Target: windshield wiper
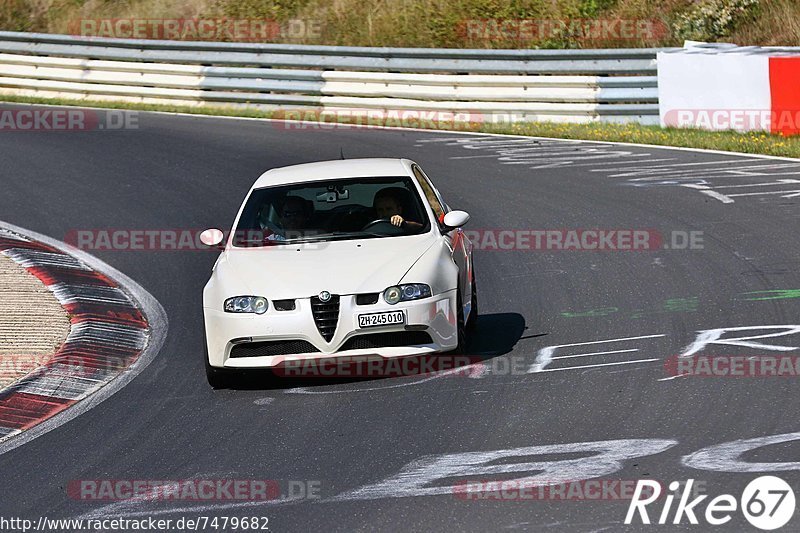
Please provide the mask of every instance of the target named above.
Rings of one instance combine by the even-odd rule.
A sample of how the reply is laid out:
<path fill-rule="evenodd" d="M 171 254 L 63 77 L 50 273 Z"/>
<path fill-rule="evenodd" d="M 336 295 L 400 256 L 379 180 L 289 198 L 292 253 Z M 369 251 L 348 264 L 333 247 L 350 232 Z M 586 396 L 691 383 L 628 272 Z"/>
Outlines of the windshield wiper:
<path fill-rule="evenodd" d="M 370 232 L 351 232 L 337 231 L 311 236 L 280 240 L 258 239 L 240 239 L 235 241 L 235 246 L 245 247 L 249 245 L 264 246 L 272 246 L 309 243 L 342 240 L 364 237 L 369 238 L 378 238 L 387 237 L 388 235 L 382 233 Z"/>
<path fill-rule="evenodd" d="M 312 242 L 329 241 L 342 240 L 361 237 L 386 237 L 386 234 L 369 232 L 330 232 L 312 237 L 308 237 L 292 239 L 288 239 L 284 241 L 279 241 L 282 243 L 288 244 Z"/>

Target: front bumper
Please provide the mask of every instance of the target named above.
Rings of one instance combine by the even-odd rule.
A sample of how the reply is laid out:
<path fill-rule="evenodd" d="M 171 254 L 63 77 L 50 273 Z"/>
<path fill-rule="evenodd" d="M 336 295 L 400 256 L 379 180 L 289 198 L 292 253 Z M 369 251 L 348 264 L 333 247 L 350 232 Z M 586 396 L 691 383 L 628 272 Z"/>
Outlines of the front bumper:
<path fill-rule="evenodd" d="M 205 329 L 209 364 L 217 368 L 269 368 L 291 359 L 316 359 L 337 356 L 377 355 L 385 357 L 400 357 L 452 350 L 457 347 L 457 290 L 453 290 L 424 299 L 389 305 L 380 298 L 377 303 L 369 305 L 356 305 L 356 295 L 341 295 L 339 305 L 339 315 L 336 330 L 329 343 L 318 331 L 312 312 L 310 298 L 296 298 L 296 309 L 289 311 L 277 311 L 271 301 L 268 311 L 262 315 L 226 313 L 218 309 L 204 308 Z M 341 350 L 347 341 L 356 335 L 395 332 L 401 331 L 425 331 L 433 342 L 411 346 L 399 346 Z M 248 357 L 230 357 L 234 343 L 249 342 L 282 341 L 297 340 L 309 342 L 317 351 L 297 354 Z M 403 310 L 406 315 L 406 324 L 358 328 L 358 315 L 362 314 Z"/>

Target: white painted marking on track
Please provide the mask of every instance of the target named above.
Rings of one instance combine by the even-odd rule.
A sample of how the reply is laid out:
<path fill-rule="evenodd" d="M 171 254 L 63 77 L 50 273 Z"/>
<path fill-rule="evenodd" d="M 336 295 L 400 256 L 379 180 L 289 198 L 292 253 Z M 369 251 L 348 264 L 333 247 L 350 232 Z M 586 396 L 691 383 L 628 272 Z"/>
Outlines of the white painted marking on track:
<path fill-rule="evenodd" d="M 706 447 L 682 458 L 682 463 L 686 467 L 717 472 L 727 472 L 748 473 L 784 471 L 800 471 L 800 462 L 756 462 L 744 461 L 743 456 L 747 453 L 762 447 L 789 442 L 795 442 L 800 441 L 800 432 L 795 432 L 747 439 L 741 439 L 731 442 Z"/>
<path fill-rule="evenodd" d="M 642 339 L 662 337 L 667 336 L 664 334 L 657 334 L 655 335 L 636 336 L 632 337 L 618 338 L 603 340 L 584 342 L 568 344 L 561 345 L 557 345 L 554 347 L 567 347 L 597 344 L 613 342 L 620 341 L 637 340 Z"/>
<path fill-rule="evenodd" d="M 579 354 L 574 355 L 556 356 L 552 357 L 553 360 L 573 358 L 593 356 L 602 355 L 622 353 L 626 353 L 635 352 L 639 351 L 638 347 L 637 349 L 632 349 L 618 350 L 598 352 Z"/>
<path fill-rule="evenodd" d="M 800 347 L 779 345 L 771 345 L 753 341 L 757 339 L 771 338 L 795 335 L 800 333 L 800 325 L 766 325 L 762 326 L 749 326 L 711 329 L 698 331 L 697 338 L 686 348 L 680 357 L 688 357 L 697 353 L 710 344 L 739 346 L 759 350 L 782 351 L 792 351 L 800 349 Z M 761 331 L 761 330 L 781 330 L 773 333 L 732 338 L 722 338 L 728 332 Z"/>
<path fill-rule="evenodd" d="M 800 183 L 800 180 L 794 179 L 781 179 L 774 182 L 768 182 L 749 184 L 728 185 L 724 185 L 716 186 L 715 189 L 726 188 L 731 188 L 754 187 L 761 187 L 778 185 L 791 184 L 796 184 Z"/>
<path fill-rule="evenodd" d="M 239 508 L 276 506 L 283 504 L 297 503 L 305 499 L 298 497 L 284 499 L 264 500 L 253 500 L 179 507 L 173 507 L 162 509 L 153 509 L 153 500 L 128 500 L 117 502 L 103 506 L 78 516 L 77 520 L 101 519 L 109 516 L 124 517 L 170 515 L 176 513 L 189 513 L 203 511 L 219 511 Z M 146 508 L 138 510 L 141 506 Z"/>
<path fill-rule="evenodd" d="M 701 190 L 700 192 L 703 194 L 716 199 L 722 202 L 728 204 L 736 202 L 730 197 L 712 190 Z"/>
<path fill-rule="evenodd" d="M 648 358 L 650 359 L 645 359 L 615 362 L 586 365 L 547 369 L 538 370 L 537 373 L 552 372 L 595 368 L 609 366 L 613 366 L 659 361 L 659 358 Z"/>
<path fill-rule="evenodd" d="M 390 498 L 463 494 L 469 494 L 468 484 L 462 482 L 460 487 L 445 480 L 457 478 L 468 479 L 500 479 L 532 486 L 545 486 L 612 475 L 622 469 L 628 460 L 660 453 L 676 445 L 678 441 L 662 439 L 620 439 L 618 440 L 540 445 L 498 450 L 466 452 L 423 456 L 407 464 L 392 476 L 333 497 L 331 501 L 364 500 Z M 581 454 L 579 456 L 546 460 L 543 455 Z"/>
<path fill-rule="evenodd" d="M 800 347 L 779 345 L 773 345 L 756 342 L 751 342 L 757 339 L 791 336 L 800 333 L 800 325 L 767 325 L 765 326 L 750 326 L 702 330 L 698 331 L 695 339 L 690 345 L 686 346 L 680 356 L 685 357 L 691 356 L 706 348 L 709 344 L 739 346 L 753 349 L 786 352 L 800 349 Z M 724 338 L 723 335 L 729 332 L 772 330 L 781 330 L 766 334 L 732 338 Z M 668 381 L 680 377 L 684 377 L 691 374 L 680 374 L 659 379 L 658 381 Z"/>
<path fill-rule="evenodd" d="M 655 174 L 664 174 L 675 173 L 675 170 L 679 168 L 688 172 L 696 173 L 703 171 L 693 168 L 689 169 L 684 167 L 695 167 L 709 165 L 741 164 L 748 162 L 735 159 L 719 160 L 704 162 L 680 163 L 675 163 L 664 165 L 647 165 L 633 169 L 601 169 L 591 170 L 591 172 L 603 172 L 612 173 L 620 170 L 623 171 L 612 175 L 609 177 L 615 177 L 635 178 L 632 181 L 643 180 L 662 179 L 663 176 L 652 177 Z M 634 177 L 644 175 L 647 177 L 639 178 Z M 715 172 L 715 169 L 710 170 Z"/>
<path fill-rule="evenodd" d="M 800 190 L 786 190 L 782 191 L 769 191 L 761 192 L 743 193 L 729 194 L 728 197 L 743 197 L 748 196 L 769 195 L 773 195 L 791 193 L 796 193 L 800 194 Z"/>
<path fill-rule="evenodd" d="M 665 337 L 665 334 L 659 334 L 655 335 L 649 335 L 628 337 L 593 341 L 550 346 L 543 348 L 538 352 L 536 359 L 528 368 L 527 373 L 535 373 L 543 371 L 554 359 L 553 354 L 556 349 L 560 348 L 589 345 L 617 342 Z"/>
<path fill-rule="evenodd" d="M 565 167 L 588 167 L 588 172 L 601 172 L 612 178 L 626 178 L 630 184 L 644 186 L 686 186 L 725 204 L 735 204 L 733 197 L 714 190 L 718 187 L 708 180 L 762 177 L 795 176 L 800 175 L 800 161 L 788 158 L 754 157 L 744 154 L 709 151 L 697 151 L 716 154 L 724 157 L 710 161 L 682 162 L 676 158 L 665 158 L 653 159 L 650 153 L 643 153 L 624 150 L 621 146 L 637 146 L 624 143 L 613 143 L 600 141 L 591 143 L 581 140 L 566 140 L 558 141 L 546 138 L 527 138 L 472 135 L 468 137 L 450 137 L 443 139 L 420 139 L 416 146 L 443 142 L 449 145 L 483 153 L 451 157 L 451 159 L 496 158 L 499 163 L 505 165 L 523 165 L 532 170 L 549 169 Z M 769 187 L 782 183 L 790 183 L 798 180 L 787 179 L 776 182 L 767 180 L 763 183 L 720 185 L 720 187 Z M 785 191 L 783 197 L 789 198 L 800 196 L 800 191 Z M 646 146 L 655 149 L 660 147 Z"/>
<path fill-rule="evenodd" d="M 643 162 L 641 159 L 633 159 L 626 161 L 620 161 L 592 162 L 583 164 L 577 163 L 570 167 L 585 167 L 583 166 L 597 167 L 605 165 L 637 165 Z M 654 159 L 649 158 L 650 154 L 644 153 L 640 154 L 636 153 L 631 153 L 629 157 L 633 158 L 636 157 L 641 157 L 646 158 L 647 163 L 666 161 L 672 161 L 676 159 L 672 158 Z"/>
<path fill-rule="evenodd" d="M 486 154 L 482 155 L 478 155 L 460 156 L 456 156 L 449 158 L 452 160 L 466 160 L 470 159 L 487 158 L 494 158 L 497 156 L 494 154 Z"/>

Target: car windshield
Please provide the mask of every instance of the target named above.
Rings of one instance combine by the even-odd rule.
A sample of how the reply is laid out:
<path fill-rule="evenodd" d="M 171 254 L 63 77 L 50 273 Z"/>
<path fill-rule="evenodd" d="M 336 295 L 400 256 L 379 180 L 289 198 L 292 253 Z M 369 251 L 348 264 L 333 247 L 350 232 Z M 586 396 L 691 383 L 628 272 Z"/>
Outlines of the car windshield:
<path fill-rule="evenodd" d="M 246 247 L 367 238 L 381 238 L 429 232 L 430 223 L 419 196 L 410 177 L 368 177 L 302 183 L 254 190 L 246 201 L 233 238 L 233 246 Z"/>

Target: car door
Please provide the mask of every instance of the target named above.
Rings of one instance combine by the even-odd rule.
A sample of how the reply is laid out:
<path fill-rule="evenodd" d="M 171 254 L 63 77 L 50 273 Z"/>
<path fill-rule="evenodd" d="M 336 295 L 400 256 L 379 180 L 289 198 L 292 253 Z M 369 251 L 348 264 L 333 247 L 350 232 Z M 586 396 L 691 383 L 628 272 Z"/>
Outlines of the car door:
<path fill-rule="evenodd" d="M 461 228 L 449 229 L 443 224 L 444 215 L 450 210 L 430 180 L 421 168 L 416 164 L 412 166 L 414 174 L 424 193 L 425 199 L 430 206 L 436 218 L 440 230 L 451 252 L 451 258 L 457 266 L 459 271 L 459 285 L 461 289 L 462 305 L 466 307 L 470 304 L 472 295 L 472 267 L 470 259 L 471 245 Z"/>

